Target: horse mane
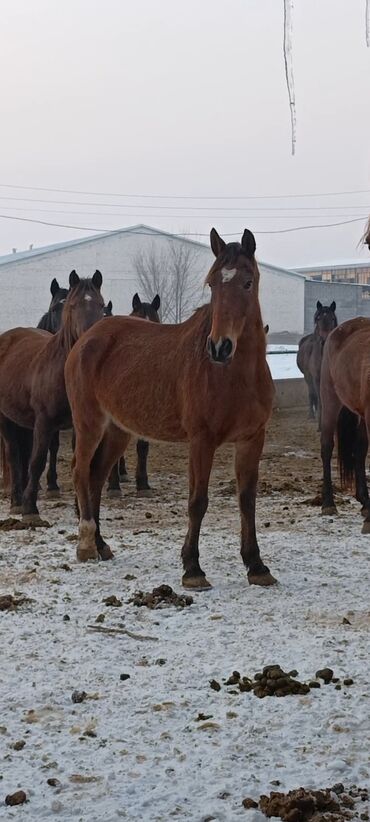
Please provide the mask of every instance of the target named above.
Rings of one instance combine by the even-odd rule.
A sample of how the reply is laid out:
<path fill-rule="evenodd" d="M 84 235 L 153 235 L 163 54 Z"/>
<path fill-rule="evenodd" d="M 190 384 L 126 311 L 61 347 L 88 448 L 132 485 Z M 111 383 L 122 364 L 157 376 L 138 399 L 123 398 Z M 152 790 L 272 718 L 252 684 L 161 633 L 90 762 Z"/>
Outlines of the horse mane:
<path fill-rule="evenodd" d="M 104 302 L 99 290 L 94 285 L 91 278 L 80 278 L 79 282 L 69 291 L 63 308 L 62 317 L 62 323 L 59 333 L 58 331 L 59 338 L 67 352 L 71 350 L 78 338 L 78 334 L 73 321 L 73 310 L 77 304 L 83 300 L 86 295 L 92 294 L 101 300 L 102 306 L 104 306 Z"/>
<path fill-rule="evenodd" d="M 364 244 L 369 246 L 369 250 L 370 248 L 370 216 L 369 218 L 365 228 L 364 232 L 360 240 L 360 242 Z"/>

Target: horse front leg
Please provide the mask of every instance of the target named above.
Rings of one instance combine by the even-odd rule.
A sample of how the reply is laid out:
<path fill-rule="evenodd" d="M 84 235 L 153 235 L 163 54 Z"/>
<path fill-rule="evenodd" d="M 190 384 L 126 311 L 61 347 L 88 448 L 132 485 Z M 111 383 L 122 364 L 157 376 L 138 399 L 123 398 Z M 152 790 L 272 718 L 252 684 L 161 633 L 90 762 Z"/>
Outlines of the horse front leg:
<path fill-rule="evenodd" d="M 2 462 L 4 489 L 6 491 L 10 490 L 10 513 L 14 514 L 18 514 L 22 512 L 22 495 L 23 491 L 21 458 L 19 438 L 17 436 L 17 426 L 9 420 L 1 415 L 0 422 L 2 441 Z"/>
<path fill-rule="evenodd" d="M 268 586 L 275 584 L 276 580 L 271 574 L 268 567 L 262 561 L 256 535 L 255 520 L 255 509 L 259 462 L 264 444 L 264 429 L 262 429 L 252 438 L 238 442 L 235 446 L 235 470 L 241 519 L 241 554 L 244 564 L 247 569 L 249 584 Z"/>
<path fill-rule="evenodd" d="M 53 430 L 51 421 L 46 417 L 40 415 L 36 417 L 33 433 L 33 442 L 29 468 L 28 481 L 23 494 L 22 509 L 22 514 L 24 519 L 30 521 L 34 521 L 39 519 L 39 512 L 37 506 L 37 498 L 40 478 L 45 468 L 48 450 Z"/>
<path fill-rule="evenodd" d="M 190 441 L 189 458 L 189 486 L 188 509 L 189 520 L 187 533 L 181 553 L 184 571 L 182 581 L 183 587 L 201 590 L 212 588 L 199 564 L 199 536 L 202 521 L 208 506 L 208 487 L 215 449 L 215 445 L 202 434 Z"/>
<path fill-rule="evenodd" d="M 95 537 L 96 546 L 100 559 L 107 560 L 113 558 L 114 555 L 109 546 L 102 537 L 100 529 L 100 508 L 102 489 L 106 479 L 113 465 L 117 465 L 117 460 L 127 446 L 131 436 L 112 424 L 107 430 L 94 456 L 90 470 L 90 496 L 92 511 L 96 526 Z"/>
<path fill-rule="evenodd" d="M 137 492 L 139 496 L 151 496 L 151 491 L 148 481 L 147 468 L 147 462 L 149 447 L 149 443 L 139 439 L 136 444 L 137 456 L 136 474 L 135 475 Z"/>
<path fill-rule="evenodd" d="M 60 490 L 57 481 L 57 456 L 59 448 L 59 431 L 55 431 L 50 440 L 49 453 L 49 468 L 47 474 L 47 493 L 49 497 L 59 496 Z"/>

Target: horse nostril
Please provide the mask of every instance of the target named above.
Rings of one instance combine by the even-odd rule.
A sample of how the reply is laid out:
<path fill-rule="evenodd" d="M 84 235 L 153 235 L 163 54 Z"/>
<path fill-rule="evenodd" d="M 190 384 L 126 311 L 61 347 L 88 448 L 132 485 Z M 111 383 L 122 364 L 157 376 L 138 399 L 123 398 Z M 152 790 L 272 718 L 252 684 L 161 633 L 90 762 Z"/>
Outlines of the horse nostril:
<path fill-rule="evenodd" d="M 221 345 L 218 353 L 218 357 L 221 362 L 225 362 L 231 355 L 233 347 L 232 341 L 228 338 L 227 338 L 225 339 L 224 339 Z"/>

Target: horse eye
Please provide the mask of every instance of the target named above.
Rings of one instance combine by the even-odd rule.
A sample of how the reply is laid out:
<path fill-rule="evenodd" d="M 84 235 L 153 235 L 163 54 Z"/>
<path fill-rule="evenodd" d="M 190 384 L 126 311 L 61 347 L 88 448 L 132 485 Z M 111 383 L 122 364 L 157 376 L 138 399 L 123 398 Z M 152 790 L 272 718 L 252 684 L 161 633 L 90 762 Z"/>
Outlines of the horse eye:
<path fill-rule="evenodd" d="M 252 280 L 250 280 L 246 282 L 243 286 L 244 289 L 248 290 L 250 289 L 252 284 Z"/>

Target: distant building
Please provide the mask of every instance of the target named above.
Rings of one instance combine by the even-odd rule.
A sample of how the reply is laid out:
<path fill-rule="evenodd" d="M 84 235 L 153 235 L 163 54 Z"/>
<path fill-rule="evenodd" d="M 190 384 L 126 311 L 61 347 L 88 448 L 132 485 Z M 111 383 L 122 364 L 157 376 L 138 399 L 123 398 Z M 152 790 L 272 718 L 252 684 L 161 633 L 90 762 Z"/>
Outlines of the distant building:
<path fill-rule="evenodd" d="M 308 278 L 323 282 L 350 283 L 362 285 L 370 285 L 370 262 L 356 262 L 350 261 L 350 262 L 327 264 L 323 265 L 299 267 L 294 270 Z"/>
<path fill-rule="evenodd" d="M 114 314 L 125 314 L 131 311 L 132 296 L 137 290 L 144 297 L 138 281 L 134 260 L 139 251 L 144 253 L 153 248 L 160 253 L 165 253 L 169 242 L 192 247 L 196 252 L 193 272 L 201 288 L 214 258 L 208 243 L 202 243 L 168 233 L 146 225 L 137 225 L 130 227 L 38 248 L 32 247 L 24 251 L 16 251 L 0 258 L 0 332 L 18 325 L 34 327 L 50 303 L 50 282 L 55 276 L 63 287 L 67 285 L 69 273 L 74 268 L 80 276 L 91 276 L 97 267 L 103 274 L 103 295 L 106 301 L 112 300 Z M 305 275 L 265 263 L 259 262 L 260 274 L 260 299 L 264 324 L 269 324 L 271 342 L 276 337 L 295 341 L 303 334 L 304 326 Z M 209 288 L 203 292 L 203 301 L 209 300 Z"/>

